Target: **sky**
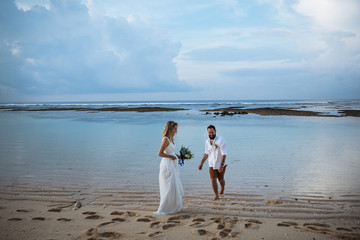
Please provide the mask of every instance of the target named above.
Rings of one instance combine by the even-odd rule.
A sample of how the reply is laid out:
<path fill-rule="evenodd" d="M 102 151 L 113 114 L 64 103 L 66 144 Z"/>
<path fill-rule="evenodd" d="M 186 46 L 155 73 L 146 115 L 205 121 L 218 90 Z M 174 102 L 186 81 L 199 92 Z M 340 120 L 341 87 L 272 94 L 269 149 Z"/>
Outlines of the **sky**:
<path fill-rule="evenodd" d="M 241 100 L 272 99 L 360 99 L 360 1 L 354 0 L 174 0 L 0 0 L 0 102 L 33 101 L 112 101 L 237 99 Z"/>

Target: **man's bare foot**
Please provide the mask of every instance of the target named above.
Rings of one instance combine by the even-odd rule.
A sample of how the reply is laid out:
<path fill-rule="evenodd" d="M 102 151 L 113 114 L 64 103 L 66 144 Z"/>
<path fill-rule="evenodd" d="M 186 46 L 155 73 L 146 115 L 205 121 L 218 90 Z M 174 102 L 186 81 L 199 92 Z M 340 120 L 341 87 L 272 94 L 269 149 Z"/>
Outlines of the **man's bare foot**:
<path fill-rule="evenodd" d="M 213 201 L 219 200 L 219 197 L 217 196 L 216 195 L 213 199 Z"/>
<path fill-rule="evenodd" d="M 220 195 L 223 195 L 224 194 L 224 190 L 221 190 L 220 193 Z"/>

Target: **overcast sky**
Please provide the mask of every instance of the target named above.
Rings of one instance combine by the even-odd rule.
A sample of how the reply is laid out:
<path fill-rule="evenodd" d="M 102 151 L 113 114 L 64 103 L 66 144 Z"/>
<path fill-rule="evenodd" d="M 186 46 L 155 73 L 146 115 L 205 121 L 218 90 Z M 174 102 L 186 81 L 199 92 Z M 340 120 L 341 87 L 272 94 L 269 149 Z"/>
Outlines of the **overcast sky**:
<path fill-rule="evenodd" d="M 0 0 L 0 102 L 17 101 L 146 100 L 238 99 L 333 99 L 360 98 L 360 1 L 355 0 L 167 0 L 15 0 Z"/>

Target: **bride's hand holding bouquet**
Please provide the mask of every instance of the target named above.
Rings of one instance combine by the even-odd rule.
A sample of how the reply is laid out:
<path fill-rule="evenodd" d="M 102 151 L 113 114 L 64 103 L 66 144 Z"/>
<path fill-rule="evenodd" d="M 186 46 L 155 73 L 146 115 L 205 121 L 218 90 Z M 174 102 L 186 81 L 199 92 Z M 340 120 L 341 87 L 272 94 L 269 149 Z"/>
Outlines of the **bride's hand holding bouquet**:
<path fill-rule="evenodd" d="M 194 154 L 193 155 L 190 149 L 183 146 L 182 146 L 180 150 L 179 161 L 179 165 L 182 166 L 185 164 L 184 161 L 185 160 L 191 160 L 189 159 L 193 158 Z"/>

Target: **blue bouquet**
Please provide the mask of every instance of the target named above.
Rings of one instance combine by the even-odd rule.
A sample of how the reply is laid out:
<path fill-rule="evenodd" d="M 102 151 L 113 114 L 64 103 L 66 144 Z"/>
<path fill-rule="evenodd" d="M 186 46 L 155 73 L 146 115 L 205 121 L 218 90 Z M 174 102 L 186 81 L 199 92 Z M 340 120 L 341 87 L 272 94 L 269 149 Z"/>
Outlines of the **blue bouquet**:
<path fill-rule="evenodd" d="M 194 155 L 190 152 L 192 151 L 188 149 L 190 148 L 187 148 L 183 146 L 182 146 L 180 150 L 180 157 L 179 164 L 180 166 L 184 166 L 184 160 L 188 160 L 192 158 L 193 158 Z"/>

